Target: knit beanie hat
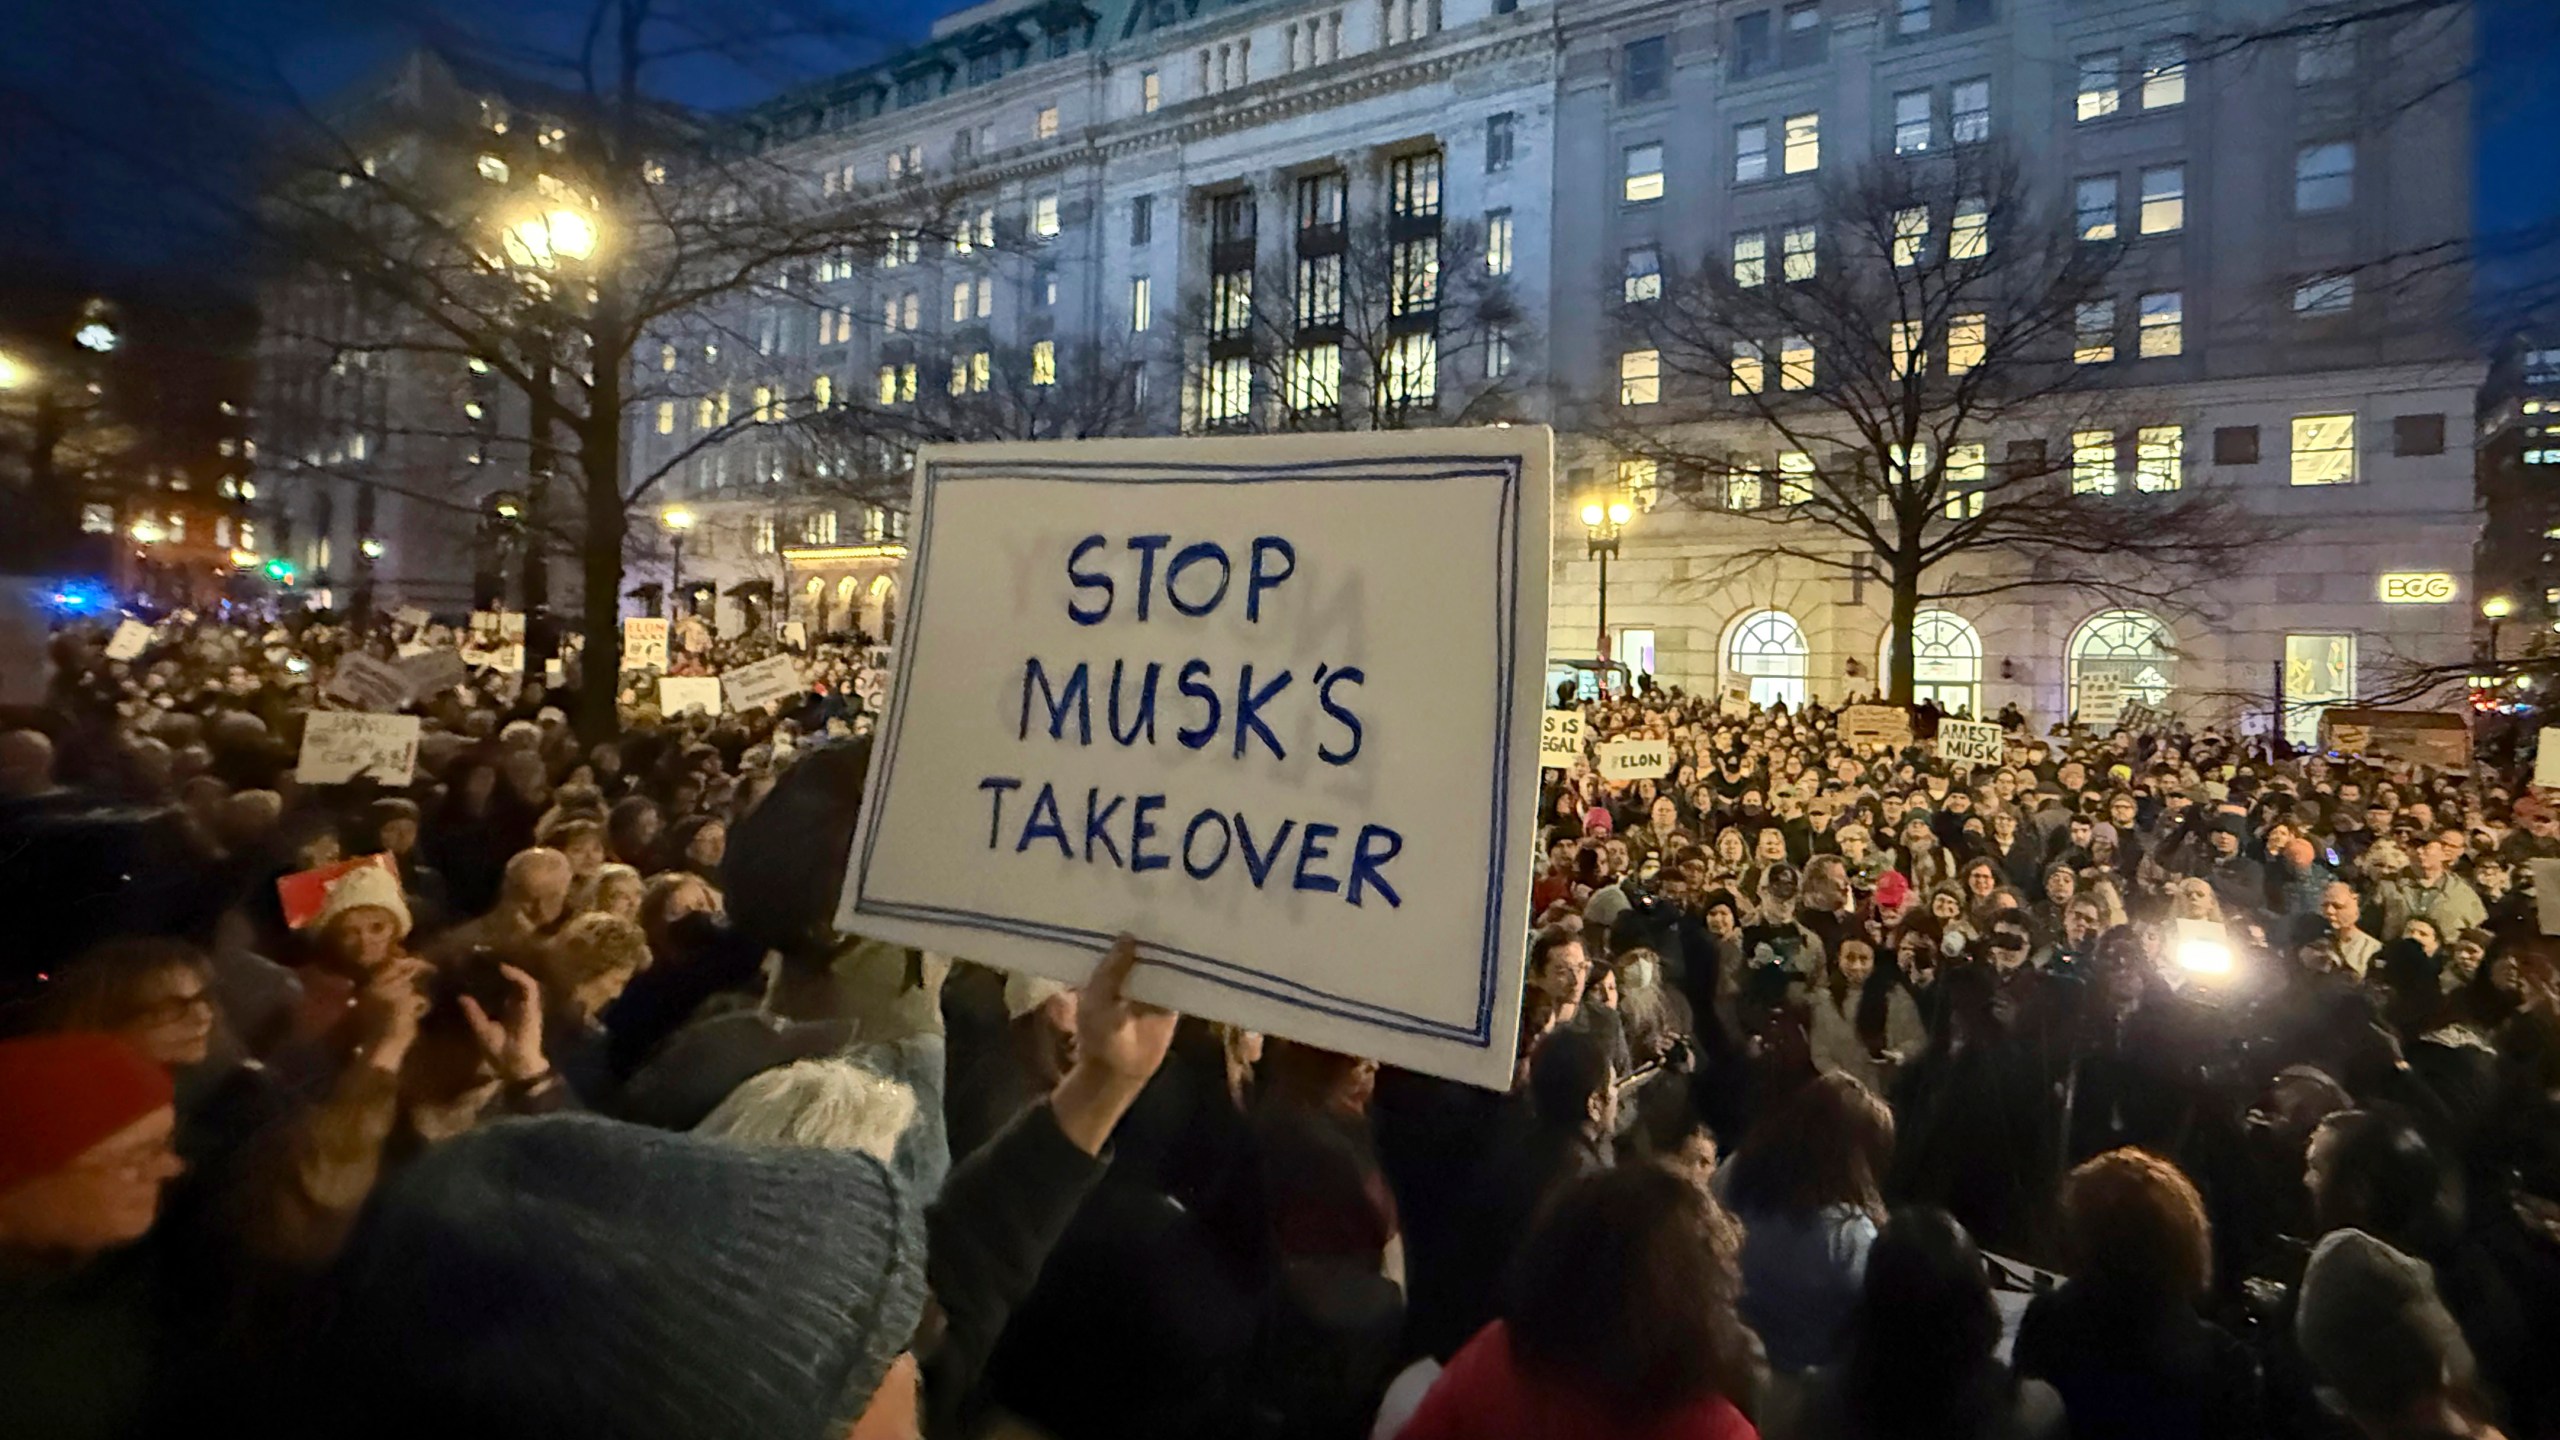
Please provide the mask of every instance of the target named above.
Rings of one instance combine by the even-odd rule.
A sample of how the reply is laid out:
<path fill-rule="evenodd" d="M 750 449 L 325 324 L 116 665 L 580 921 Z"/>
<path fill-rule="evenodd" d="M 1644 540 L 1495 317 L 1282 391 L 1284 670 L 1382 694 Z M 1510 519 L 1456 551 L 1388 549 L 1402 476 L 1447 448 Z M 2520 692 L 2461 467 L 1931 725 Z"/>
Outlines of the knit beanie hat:
<path fill-rule="evenodd" d="M 583 1114 L 497 1122 L 435 1146 L 377 1193 L 342 1262 L 332 1359 L 361 1391 L 369 1428 L 401 1436 L 576 1437 L 586 1440 L 836 1440 L 862 1412 L 917 1328 L 925 1302 L 923 1204 L 880 1161 L 854 1151 L 760 1146 L 668 1133 Z"/>
<path fill-rule="evenodd" d="M 95 1033 L 60 1033 L 0 1041 L 0 1192 L 61 1171 L 84 1153 L 161 1108 L 173 1104 L 174 1085 L 168 1073 L 117 1038 Z"/>
<path fill-rule="evenodd" d="M 1039 1009 L 1051 999 L 1074 988 L 1061 982 L 1017 971 L 1007 977 L 1004 988 L 1004 997 L 1008 1020 L 1017 1020 Z"/>
<path fill-rule="evenodd" d="M 352 869 L 330 881 L 319 910 L 310 924 L 314 933 L 324 932 L 338 916 L 356 908 L 372 907 L 385 910 L 395 918 L 398 937 L 405 940 L 414 922 L 398 876 L 380 865 L 364 865 Z"/>
<path fill-rule="evenodd" d="M 2458 1325 L 2438 1297 L 2430 1266 L 2359 1230 L 2345 1229 L 2327 1234 L 2314 1249 L 2299 1289 L 2296 1329 L 2298 1347 L 2322 1378 L 2354 1411 L 2367 1415 L 2398 1415 L 2414 1401 L 2451 1384 L 2467 1384 L 2473 1373 L 2473 1357 Z"/>

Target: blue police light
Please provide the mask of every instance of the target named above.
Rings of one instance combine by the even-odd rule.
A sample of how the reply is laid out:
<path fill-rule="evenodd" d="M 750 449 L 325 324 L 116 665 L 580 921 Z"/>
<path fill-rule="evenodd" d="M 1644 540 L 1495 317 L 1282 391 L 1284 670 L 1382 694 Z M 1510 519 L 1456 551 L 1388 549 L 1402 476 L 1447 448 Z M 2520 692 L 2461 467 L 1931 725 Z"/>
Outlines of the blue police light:
<path fill-rule="evenodd" d="M 60 582 L 44 594 L 45 603 L 56 612 L 67 615 L 83 615 L 100 613 L 114 608 L 114 597 L 105 585 L 95 580 L 78 579 Z"/>

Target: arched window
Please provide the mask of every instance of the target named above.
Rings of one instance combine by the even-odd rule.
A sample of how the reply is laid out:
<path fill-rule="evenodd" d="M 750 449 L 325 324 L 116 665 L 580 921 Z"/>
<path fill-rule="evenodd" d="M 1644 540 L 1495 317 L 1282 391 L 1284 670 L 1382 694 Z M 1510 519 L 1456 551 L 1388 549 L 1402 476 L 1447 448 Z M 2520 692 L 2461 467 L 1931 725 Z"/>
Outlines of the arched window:
<path fill-rule="evenodd" d="M 1749 677 L 1752 703 L 1763 706 L 1782 702 L 1797 708 L 1807 700 L 1808 647 L 1798 622 L 1784 611 L 1768 610 L 1748 614 L 1735 624 L 1727 648 L 1727 667 L 1731 672 Z"/>
<path fill-rule="evenodd" d="M 1971 622 L 1950 611 L 1932 609 L 1919 611 L 1914 618 L 1914 703 L 1932 699 L 1943 711 L 1979 715 L 1982 654 L 1980 635 Z M 1892 636 L 1889 628 L 1880 645 L 1878 674 L 1891 676 Z"/>
<path fill-rule="evenodd" d="M 836 588 L 836 599 L 839 604 L 850 607 L 856 596 L 858 583 L 855 577 L 848 575 L 839 579 Z"/>
<path fill-rule="evenodd" d="M 2144 610 L 2105 610 L 2090 617 L 2074 632 L 2068 648 L 2069 710 L 2077 714 L 2083 707 L 2083 681 L 2090 676 L 2112 676 L 2120 682 L 2122 703 L 2162 707 L 2176 686 L 2178 663 L 2170 632 L 2164 621 Z"/>

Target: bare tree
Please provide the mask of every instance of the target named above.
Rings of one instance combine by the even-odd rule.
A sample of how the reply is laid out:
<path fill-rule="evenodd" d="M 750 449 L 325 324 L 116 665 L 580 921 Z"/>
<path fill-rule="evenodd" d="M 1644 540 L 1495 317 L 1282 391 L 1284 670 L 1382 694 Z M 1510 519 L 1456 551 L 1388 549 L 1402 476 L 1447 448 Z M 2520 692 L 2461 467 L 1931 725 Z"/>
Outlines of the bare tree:
<path fill-rule="evenodd" d="M 1619 393 L 1585 404 L 1590 427 L 1629 459 L 1620 474 L 1665 502 L 1724 509 L 1755 532 L 1733 571 L 1784 559 L 1851 575 L 1880 570 L 1890 589 L 1890 698 L 1907 703 L 1913 688 L 1913 621 L 1924 600 L 1975 599 L 2044 588 L 2077 588 L 2175 605 L 2198 583 L 2237 572 L 2282 532 L 2217 489 L 2187 486 L 2181 432 L 2142 427 L 2137 401 L 2112 382 L 2126 359 L 2179 353 L 2183 319 L 2165 298 L 2136 301 L 2119 278 L 2118 218 L 2038 203 L 2013 156 L 1971 145 L 1946 156 L 1881 161 L 1824 184 L 1815 214 L 1686 263 L 1640 250 L 1625 259 Z"/>
<path fill-rule="evenodd" d="M 1201 428 L 1288 431 L 1379 430 L 1484 423 L 1522 411 L 1526 387 L 1513 357 L 1534 345 L 1534 334 L 1511 281 L 1510 232 L 1475 221 L 1421 225 L 1380 213 L 1358 221 L 1300 227 L 1295 244 L 1268 250 L 1249 267 L 1218 272 L 1181 299 L 1184 369 Z"/>

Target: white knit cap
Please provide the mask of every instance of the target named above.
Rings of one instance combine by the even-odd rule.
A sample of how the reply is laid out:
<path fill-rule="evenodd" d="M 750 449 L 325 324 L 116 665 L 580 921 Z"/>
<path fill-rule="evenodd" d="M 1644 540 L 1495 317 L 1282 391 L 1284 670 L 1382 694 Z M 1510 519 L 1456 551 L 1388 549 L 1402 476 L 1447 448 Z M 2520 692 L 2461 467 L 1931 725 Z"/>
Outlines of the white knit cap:
<path fill-rule="evenodd" d="M 1014 973 L 1007 977 L 1004 993 L 1008 1019 L 1017 1020 L 1046 1004 L 1048 1000 L 1073 988 L 1060 982 L 1024 973 Z"/>
<path fill-rule="evenodd" d="M 330 883 L 318 912 L 311 923 L 314 932 L 325 931 L 337 916 L 353 909 L 369 906 L 385 910 L 395 916 L 399 938 L 405 938 L 412 928 L 413 919 L 397 875 L 382 866 L 367 865 L 350 870 Z"/>

